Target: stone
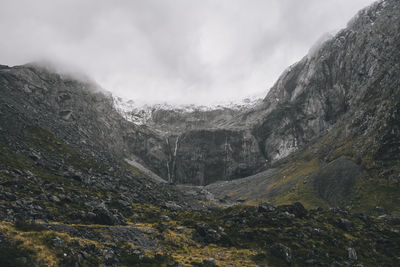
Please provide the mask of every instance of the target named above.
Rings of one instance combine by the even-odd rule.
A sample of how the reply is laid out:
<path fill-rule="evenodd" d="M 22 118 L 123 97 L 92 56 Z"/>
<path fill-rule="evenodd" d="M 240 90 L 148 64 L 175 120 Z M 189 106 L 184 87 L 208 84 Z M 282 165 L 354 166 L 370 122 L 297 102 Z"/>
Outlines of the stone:
<path fill-rule="evenodd" d="M 180 210 L 183 208 L 175 202 L 171 201 L 167 201 L 164 205 L 165 208 L 175 211 Z"/>
<path fill-rule="evenodd" d="M 343 218 L 339 218 L 336 222 L 338 227 L 345 231 L 350 232 L 351 232 L 353 228 L 353 224 L 350 220 Z"/>
<path fill-rule="evenodd" d="M 50 200 L 56 203 L 59 203 L 61 201 L 57 196 L 53 195 L 52 194 L 49 198 Z"/>
<path fill-rule="evenodd" d="M 272 212 L 276 210 L 276 207 L 270 203 L 267 202 L 259 204 L 258 209 L 259 212 Z"/>
<path fill-rule="evenodd" d="M 52 239 L 52 242 L 53 246 L 58 247 L 63 247 L 65 242 L 64 241 L 64 240 L 59 237 L 55 237 L 57 238 Z"/>
<path fill-rule="evenodd" d="M 92 218 L 92 221 L 97 224 L 106 225 L 115 225 L 119 224 L 119 221 L 117 217 L 112 213 L 108 210 L 104 208 L 98 207 L 93 210 L 94 218 Z"/>
<path fill-rule="evenodd" d="M 39 161 L 41 158 L 41 156 L 38 152 L 32 151 L 29 155 L 31 159 L 35 161 Z"/>
<path fill-rule="evenodd" d="M 60 117 L 65 120 L 70 120 L 70 119 L 72 115 L 73 111 L 69 110 L 63 110 L 59 112 Z"/>
<path fill-rule="evenodd" d="M 357 259 L 357 254 L 354 248 L 349 248 L 347 249 L 348 253 L 348 258 L 353 261 L 356 261 Z"/>
<path fill-rule="evenodd" d="M 196 226 L 195 231 L 192 236 L 193 240 L 197 242 L 206 244 L 213 243 L 218 243 L 221 239 L 221 235 L 215 230 L 211 228 L 206 224 L 201 224 Z"/>
<path fill-rule="evenodd" d="M 187 228 L 183 226 L 180 226 L 176 227 L 175 231 L 176 229 L 176 232 L 181 233 L 183 233 Z"/>
<path fill-rule="evenodd" d="M 387 223 L 393 225 L 400 225 L 400 215 L 388 215 L 383 218 L 383 220 Z"/>
<path fill-rule="evenodd" d="M 203 260 L 202 265 L 202 266 L 207 267 L 216 267 L 217 265 L 215 261 L 215 259 L 211 258 Z"/>
<path fill-rule="evenodd" d="M 271 246 L 270 251 L 273 256 L 274 256 L 283 260 L 288 264 L 292 263 L 293 257 L 292 259 L 292 254 L 291 249 L 280 243 L 275 243 Z"/>
<path fill-rule="evenodd" d="M 296 217 L 301 218 L 305 217 L 308 213 L 308 212 L 300 202 L 297 202 L 291 205 L 287 205 L 283 206 L 282 207 L 283 210 L 295 215 Z"/>

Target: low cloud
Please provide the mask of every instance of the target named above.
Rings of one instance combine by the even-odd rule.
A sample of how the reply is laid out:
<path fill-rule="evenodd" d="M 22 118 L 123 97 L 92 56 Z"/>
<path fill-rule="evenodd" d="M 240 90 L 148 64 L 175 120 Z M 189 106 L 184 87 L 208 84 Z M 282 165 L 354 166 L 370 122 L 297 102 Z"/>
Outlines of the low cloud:
<path fill-rule="evenodd" d="M 238 100 L 253 94 L 265 95 L 283 70 L 305 55 L 315 41 L 326 32 L 342 28 L 358 10 L 373 2 L 372 0 L 266 0 L 147 0 L 143 1 L 121 0 L 112 1 L 100 0 L 2 0 L 0 12 L 0 64 L 16 65 L 39 60 L 47 60 L 64 63 L 82 70 L 106 89 L 122 97 L 148 103 L 166 102 L 184 104 L 192 103 L 207 104 L 218 101 Z"/>

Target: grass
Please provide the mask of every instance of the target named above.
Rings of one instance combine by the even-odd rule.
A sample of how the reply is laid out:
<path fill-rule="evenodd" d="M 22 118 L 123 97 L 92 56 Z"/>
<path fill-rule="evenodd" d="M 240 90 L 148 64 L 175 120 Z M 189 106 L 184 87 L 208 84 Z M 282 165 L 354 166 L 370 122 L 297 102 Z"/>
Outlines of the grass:
<path fill-rule="evenodd" d="M 44 237 L 50 233 L 46 231 L 40 232 L 32 231 L 34 232 L 19 232 L 13 227 L 11 223 L 4 222 L 0 224 L 0 232 L 11 240 L 15 245 L 17 250 L 24 251 L 28 251 L 28 254 L 33 256 L 34 261 L 50 267 L 55 266 L 59 266 L 59 261 L 55 255 L 54 251 L 50 250 L 42 241 L 43 237 Z"/>
<path fill-rule="evenodd" d="M 354 204 L 354 210 L 366 213 L 376 213 L 375 207 L 381 207 L 386 211 L 390 211 L 391 213 L 400 214 L 400 208 L 398 204 L 400 201 L 400 189 L 397 183 L 392 183 L 384 179 L 362 179 L 356 186 L 356 200 Z"/>

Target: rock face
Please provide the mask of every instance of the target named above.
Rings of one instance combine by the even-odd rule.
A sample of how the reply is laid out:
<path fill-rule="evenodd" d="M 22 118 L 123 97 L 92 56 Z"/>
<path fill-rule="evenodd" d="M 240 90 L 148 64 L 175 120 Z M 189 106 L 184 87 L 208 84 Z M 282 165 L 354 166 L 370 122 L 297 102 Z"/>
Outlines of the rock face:
<path fill-rule="evenodd" d="M 308 143 L 314 138 L 331 129 L 335 123 L 351 116 L 356 116 L 362 125 L 361 130 L 366 132 L 374 126 L 366 122 L 378 117 L 378 113 L 393 114 L 391 120 L 398 120 L 398 107 L 393 107 L 392 103 L 398 103 L 398 96 L 399 80 L 395 78 L 399 71 L 399 48 L 400 38 L 399 33 L 400 6 L 396 0 L 379 1 L 370 7 L 363 10 L 349 23 L 347 28 L 343 30 L 319 46 L 312 49 L 308 55 L 285 71 L 270 91 L 264 101 L 264 106 L 257 109 L 257 116 L 261 118 L 252 131 L 259 142 L 260 148 L 268 160 L 276 160 L 284 157 Z M 398 128 L 392 128 L 395 132 L 388 134 L 387 142 L 391 144 L 395 143 L 394 136 L 398 136 Z M 390 149 L 393 156 L 399 147 L 397 144 Z M 387 107 L 383 108 L 384 102 Z"/>
<path fill-rule="evenodd" d="M 12 68 L 4 67 L 1 70 L 0 82 L 3 102 L 8 104 L 4 106 L 2 121 L 5 125 L 12 122 L 16 128 L 22 126 L 11 114 L 23 114 L 30 123 L 45 128 L 71 143 L 76 145 L 81 152 L 86 154 L 97 153 L 99 157 L 108 154 L 101 151 L 108 151 L 118 157 L 127 157 L 134 153 L 143 155 L 143 159 L 152 158 L 152 152 L 157 144 L 157 138 L 148 130 L 135 125 L 124 120 L 114 108 L 112 98 L 94 83 L 89 81 L 82 81 L 76 78 L 56 73 L 49 68 L 31 64 Z M 136 143 L 127 143 L 131 138 L 135 138 Z M 139 142 L 143 140 L 142 136 L 146 136 L 146 142 Z"/>
<path fill-rule="evenodd" d="M 263 166 L 264 160 L 259 151 L 257 143 L 253 136 L 244 131 L 218 130 L 198 130 L 196 131 L 190 131 L 183 134 L 177 140 L 177 145 L 175 159 L 175 181 L 178 183 L 188 183 L 200 185 L 208 184 L 220 180 L 229 180 L 248 176 L 252 174 L 259 168 Z"/>

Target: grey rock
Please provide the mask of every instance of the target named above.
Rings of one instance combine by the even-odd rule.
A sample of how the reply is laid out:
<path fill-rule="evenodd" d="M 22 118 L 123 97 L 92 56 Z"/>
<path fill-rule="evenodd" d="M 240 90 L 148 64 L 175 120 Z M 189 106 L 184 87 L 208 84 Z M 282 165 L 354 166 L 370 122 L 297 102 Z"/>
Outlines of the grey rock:
<path fill-rule="evenodd" d="M 92 222 L 97 224 L 106 225 L 116 225 L 121 223 L 121 222 L 118 218 L 118 217 L 108 210 L 104 208 L 98 207 L 93 210 L 93 214 L 96 215 L 92 218 Z"/>
<path fill-rule="evenodd" d="M 354 248 L 349 248 L 347 249 L 348 253 L 348 258 L 353 261 L 356 261 L 357 259 L 357 254 Z"/>
<path fill-rule="evenodd" d="M 199 224 L 201 225 L 197 225 L 195 231 L 192 236 L 193 240 L 200 243 L 207 244 L 212 243 L 216 243 L 220 241 L 221 239 L 221 235 L 215 230 L 211 228 L 206 224 Z"/>
<path fill-rule="evenodd" d="M 49 198 L 50 200 L 56 203 L 58 203 L 62 200 L 58 199 L 60 198 L 54 195 L 51 195 Z"/>
<path fill-rule="evenodd" d="M 272 212 L 276 210 L 276 207 L 270 203 L 266 202 L 265 203 L 261 203 L 258 207 L 258 211 L 261 212 Z"/>
<path fill-rule="evenodd" d="M 52 239 L 52 245 L 56 247 L 63 247 L 65 243 L 64 240 L 59 237 L 55 237 L 57 238 Z"/>
<path fill-rule="evenodd" d="M 400 225 L 400 215 L 389 215 L 381 217 L 386 223 L 393 225 Z"/>
<path fill-rule="evenodd" d="M 177 231 L 175 232 L 182 233 L 186 230 L 186 227 L 182 226 L 178 226 L 178 228 L 177 226 L 175 230 Z"/>
<path fill-rule="evenodd" d="M 294 215 L 295 216 L 301 218 L 305 217 L 308 213 L 308 212 L 300 202 L 297 202 L 291 205 L 281 206 L 282 209 L 287 212 Z"/>
<path fill-rule="evenodd" d="M 350 220 L 343 218 L 339 218 L 336 222 L 338 227 L 345 231 L 350 232 L 353 230 L 353 224 Z"/>
<path fill-rule="evenodd" d="M 270 251 L 273 256 L 274 256 L 283 260 L 288 264 L 292 263 L 293 258 L 292 254 L 291 249 L 280 243 L 275 243 L 271 246 Z"/>
<path fill-rule="evenodd" d="M 171 201 L 169 201 L 165 203 L 164 206 L 165 207 L 168 209 L 173 210 L 175 211 L 180 210 L 183 208 L 175 202 Z"/>
<path fill-rule="evenodd" d="M 215 259 L 211 258 L 209 259 L 207 259 L 203 260 L 202 264 L 204 264 L 201 266 L 209 267 L 213 267 L 217 266 L 216 261 L 215 263 Z"/>

